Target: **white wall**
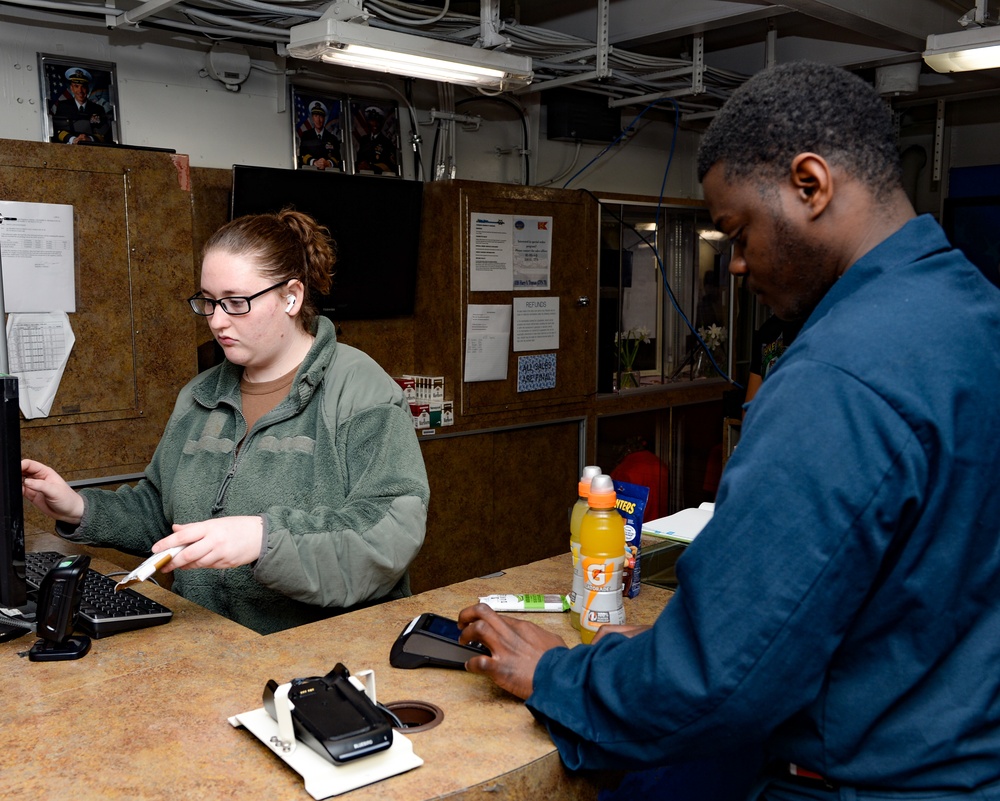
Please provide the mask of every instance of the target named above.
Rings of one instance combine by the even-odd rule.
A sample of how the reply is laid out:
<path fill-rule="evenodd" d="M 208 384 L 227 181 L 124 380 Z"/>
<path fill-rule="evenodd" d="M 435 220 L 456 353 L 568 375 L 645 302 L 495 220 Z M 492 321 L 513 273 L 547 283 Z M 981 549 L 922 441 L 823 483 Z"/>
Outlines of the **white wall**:
<path fill-rule="evenodd" d="M 267 72 L 284 70 L 285 63 L 268 48 L 248 48 L 255 67 L 238 93 L 199 73 L 205 66 L 209 45 L 168 40 L 162 34 L 109 31 L 98 25 L 72 31 L 0 17 L 0 138 L 44 141 L 44 112 L 38 66 L 38 53 L 114 63 L 118 74 L 120 138 L 126 144 L 170 148 L 190 156 L 192 166 L 228 168 L 235 164 L 281 167 L 293 167 L 292 126 L 288 109 L 288 81 L 336 92 L 395 99 L 405 84 L 397 79 L 363 71 L 339 72 L 324 66 L 308 66 L 308 73 L 287 77 Z M 500 103 L 478 102 L 460 105 L 456 111 L 485 119 L 476 132 L 455 126 L 455 178 L 512 183 L 522 182 L 522 127 L 514 110 Z M 668 116 L 654 121 L 641 120 L 626 143 L 616 146 L 568 187 L 597 191 L 658 196 L 670 149 L 673 125 Z M 540 184 L 569 169 L 577 149 L 570 143 L 547 141 L 544 130 L 544 106 L 537 93 L 518 97 L 529 117 L 529 183 Z M 692 161 L 698 138 L 690 132 L 680 132 L 665 192 L 672 197 L 700 197 Z M 414 91 L 425 176 L 430 179 L 434 130 L 429 110 L 443 107 L 435 84 L 415 81 Z M 405 177 L 414 177 L 409 120 L 400 101 Z M 601 145 L 581 145 L 571 176 L 601 151 Z M 636 112 L 623 113 L 623 127 L 629 123 Z M 470 96 L 461 89 L 454 90 L 456 99 Z M 569 175 L 551 186 L 562 187 Z"/>

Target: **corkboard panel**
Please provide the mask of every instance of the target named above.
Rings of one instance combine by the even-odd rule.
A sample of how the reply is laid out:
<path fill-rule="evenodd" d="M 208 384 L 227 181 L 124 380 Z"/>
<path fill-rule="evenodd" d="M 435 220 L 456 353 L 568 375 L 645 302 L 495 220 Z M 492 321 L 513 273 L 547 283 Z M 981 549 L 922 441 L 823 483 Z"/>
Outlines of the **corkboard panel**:
<path fill-rule="evenodd" d="M 415 332 L 432 322 L 419 320 L 413 317 L 379 320 L 357 320 L 345 321 L 337 326 L 338 340 L 362 350 L 370 356 L 389 374 L 395 376 L 414 373 L 414 344 Z"/>
<path fill-rule="evenodd" d="M 229 221 L 231 204 L 232 170 L 204 168 L 191 168 L 192 227 L 193 238 L 192 251 L 192 293 L 197 289 L 200 276 L 200 257 L 203 244 L 216 230 Z"/>
<path fill-rule="evenodd" d="M 77 311 L 69 316 L 76 340 L 49 417 L 22 421 L 22 453 L 51 464 L 69 480 L 119 475 L 141 471 L 150 460 L 180 387 L 196 373 L 194 317 L 183 301 L 191 292 L 192 211 L 187 157 L 162 153 L 0 140 L 0 198 L 18 201 L 73 205 Z"/>
<path fill-rule="evenodd" d="M 131 299 L 129 254 L 125 237 L 107 237 L 104 232 L 120 228 L 127 215 L 126 200 L 127 181 L 121 173 L 65 171 L 73 178 L 59 182 L 59 202 L 74 207 L 74 246 L 77 268 L 75 276 L 76 313 L 71 314 L 71 325 L 80 342 L 81 332 L 100 331 L 103 347 L 89 359 L 85 344 L 73 350 L 52 410 L 53 415 L 73 415 L 82 421 L 134 416 L 139 388 L 132 367 L 136 357 L 133 329 L 139 324 Z M 50 188 L 36 180 L 36 170 L 31 167 L 6 167 L 0 175 L 0 197 L 31 203 L 50 203 Z M 99 273 L 102 280 L 92 280 Z M 84 180 L 73 180 L 83 174 Z M 76 210 L 88 208 L 85 214 Z"/>
<path fill-rule="evenodd" d="M 416 353 L 418 374 L 445 375 L 446 386 L 454 389 L 456 424 L 463 425 L 473 419 L 478 426 L 496 415 L 531 412 L 552 414 L 553 407 L 588 403 L 596 386 L 596 348 L 598 229 L 599 205 L 590 195 L 582 192 L 466 181 L 442 181 L 425 185 L 420 272 L 417 289 L 417 317 L 433 323 L 422 328 Z M 470 304 L 511 305 L 514 298 L 559 298 L 559 347 L 554 351 L 556 359 L 556 383 L 555 388 L 518 393 L 517 380 L 519 358 L 533 353 L 508 351 L 507 379 L 464 383 L 467 308 Z M 470 215 L 552 216 L 551 289 L 538 291 L 472 292 L 469 285 Z"/>
<path fill-rule="evenodd" d="M 463 436 L 421 441 L 431 492 L 425 543 L 410 569 L 412 591 L 420 592 L 563 553 L 569 549 L 569 509 L 576 499 L 579 467 L 580 421 L 572 420 L 513 429 L 472 433 Z M 559 588 L 510 588 L 510 592 L 554 592 Z"/>

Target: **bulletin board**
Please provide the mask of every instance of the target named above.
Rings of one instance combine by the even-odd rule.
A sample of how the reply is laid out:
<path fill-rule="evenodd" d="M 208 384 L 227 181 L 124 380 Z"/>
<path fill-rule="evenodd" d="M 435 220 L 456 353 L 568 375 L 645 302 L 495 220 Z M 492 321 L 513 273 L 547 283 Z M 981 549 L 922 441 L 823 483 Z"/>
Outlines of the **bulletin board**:
<path fill-rule="evenodd" d="M 87 147 L 8 140 L 0 141 L 0 198 L 16 202 L 65 204 L 73 206 L 75 265 L 76 312 L 69 315 L 76 340 L 48 417 L 21 421 L 22 455 L 47 462 L 71 480 L 141 472 L 149 460 L 170 413 L 177 392 L 196 372 L 195 321 L 183 300 L 193 292 L 191 200 L 186 156 L 128 149 Z"/>
<path fill-rule="evenodd" d="M 432 315 L 440 324 L 422 334 L 417 361 L 420 369 L 443 372 L 455 388 L 456 412 L 465 416 L 504 413 L 587 401 L 596 385 L 597 234 L 599 209 L 596 201 L 584 193 L 463 181 L 435 182 L 425 186 L 420 277 L 418 284 L 418 315 Z M 490 216 L 546 220 L 551 232 L 551 271 L 548 286 L 539 289 L 479 291 L 470 285 L 470 220 Z M 506 379 L 470 382 L 465 379 L 464 360 L 468 337 L 468 311 L 470 306 L 512 306 L 522 298 L 558 304 L 558 346 L 519 351 L 512 340 L 506 351 Z M 527 387 L 523 378 L 526 360 L 545 360 L 550 366 L 549 381 Z"/>

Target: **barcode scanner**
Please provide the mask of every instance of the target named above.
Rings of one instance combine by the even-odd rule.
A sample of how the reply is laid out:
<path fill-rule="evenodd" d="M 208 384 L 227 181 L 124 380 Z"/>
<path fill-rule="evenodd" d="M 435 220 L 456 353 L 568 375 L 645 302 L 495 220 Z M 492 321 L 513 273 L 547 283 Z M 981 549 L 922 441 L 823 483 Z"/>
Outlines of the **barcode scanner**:
<path fill-rule="evenodd" d="M 57 661 L 80 659 L 90 651 L 91 639 L 85 635 L 72 636 L 82 599 L 84 578 L 90 563 L 90 555 L 75 555 L 61 558 L 48 571 L 39 585 L 37 604 L 36 631 L 40 638 L 31 648 L 28 655 L 30 661 Z"/>

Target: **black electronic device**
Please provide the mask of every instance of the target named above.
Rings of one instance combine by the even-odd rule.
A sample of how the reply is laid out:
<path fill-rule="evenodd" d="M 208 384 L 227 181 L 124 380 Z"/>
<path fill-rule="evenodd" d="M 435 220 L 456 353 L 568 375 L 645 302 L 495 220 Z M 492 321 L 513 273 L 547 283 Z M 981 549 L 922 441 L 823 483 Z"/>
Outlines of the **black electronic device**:
<path fill-rule="evenodd" d="M 76 625 L 79 631 L 95 639 L 119 633 L 168 623 L 174 614 L 168 607 L 130 588 L 117 588 L 117 580 L 88 567 L 82 583 L 83 596 Z M 29 591 L 40 586 L 51 565 L 63 559 L 63 555 L 54 551 L 29 552 L 25 555 L 27 579 Z"/>
<path fill-rule="evenodd" d="M 90 557 L 86 555 L 66 556 L 53 565 L 43 579 L 38 592 L 36 631 L 40 638 L 29 651 L 29 660 L 34 661 L 56 661 L 78 659 L 84 656 L 90 650 L 91 640 L 86 635 L 72 636 L 83 594 L 83 580 L 90 563 Z"/>
<path fill-rule="evenodd" d="M 338 663 L 326 676 L 293 679 L 288 694 L 292 707 L 291 716 L 296 738 L 333 764 L 343 764 L 390 748 L 393 740 L 392 724 L 389 718 L 366 694 L 351 683 L 349 670 L 342 664 Z M 264 708 L 273 719 L 278 720 L 275 702 L 275 692 L 279 686 L 274 680 L 269 680 L 264 688 L 263 699 Z"/>
<path fill-rule="evenodd" d="M 8 625 L 0 622 L 0 642 L 23 636 L 30 631 L 35 618 L 35 603 L 29 596 L 25 570 L 25 544 L 21 482 L 21 452 L 18 380 L 15 376 L 0 376 L 0 614 L 18 621 L 23 625 Z"/>
<path fill-rule="evenodd" d="M 419 255 L 423 183 L 394 177 L 353 175 L 337 172 L 235 165 L 233 169 L 231 218 L 260 213 L 275 213 L 288 206 L 306 213 L 328 228 L 336 245 L 337 259 L 332 289 L 329 294 L 318 299 L 320 312 L 334 321 L 392 318 L 411 315 L 414 310 Z"/>
<path fill-rule="evenodd" d="M 464 669 L 465 663 L 474 656 L 491 656 L 490 650 L 480 643 L 463 644 L 459 642 L 460 632 L 456 621 L 431 613 L 423 613 L 412 620 L 395 640 L 390 652 L 390 664 L 396 668 L 410 669 L 427 666 L 460 669 Z"/>
<path fill-rule="evenodd" d="M 18 378 L 9 376 L 0 376 L 0 514 L 2 518 L 2 530 L 0 534 L 0 607 L 13 608 L 24 606 L 28 602 L 25 572 L 25 548 L 21 478 L 21 452 Z"/>

